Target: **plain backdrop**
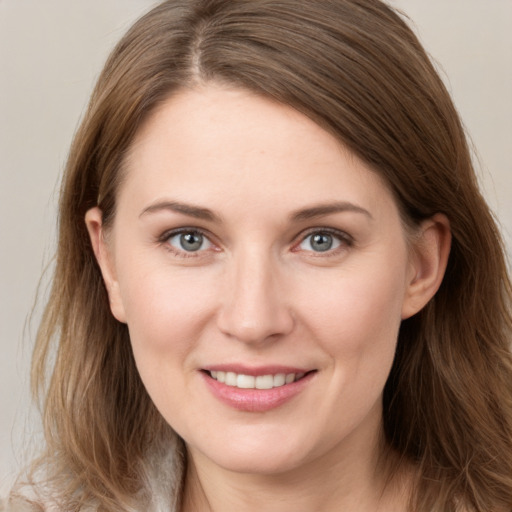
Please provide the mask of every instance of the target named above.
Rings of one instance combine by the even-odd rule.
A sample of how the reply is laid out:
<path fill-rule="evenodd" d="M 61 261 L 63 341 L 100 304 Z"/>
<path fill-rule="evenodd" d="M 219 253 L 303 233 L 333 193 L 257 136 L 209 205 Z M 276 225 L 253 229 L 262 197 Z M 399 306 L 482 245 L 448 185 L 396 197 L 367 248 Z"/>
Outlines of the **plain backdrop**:
<path fill-rule="evenodd" d="M 29 394 L 29 359 L 42 302 L 33 310 L 37 287 L 45 266 L 50 265 L 54 249 L 58 184 L 70 142 L 98 74 L 110 50 L 134 20 L 157 2 L 147 0 L 0 0 L 0 373 L 0 496 L 5 493 L 24 460 L 30 445 L 37 441 L 37 415 L 31 409 Z M 512 32 L 512 0 L 389 0 L 408 14 L 417 33 L 436 63 L 452 94 L 477 151 L 479 175 L 485 195 L 501 223 L 510 253 L 512 246 Z M 48 277 L 41 279 L 40 294 L 43 302 L 48 281 Z"/>

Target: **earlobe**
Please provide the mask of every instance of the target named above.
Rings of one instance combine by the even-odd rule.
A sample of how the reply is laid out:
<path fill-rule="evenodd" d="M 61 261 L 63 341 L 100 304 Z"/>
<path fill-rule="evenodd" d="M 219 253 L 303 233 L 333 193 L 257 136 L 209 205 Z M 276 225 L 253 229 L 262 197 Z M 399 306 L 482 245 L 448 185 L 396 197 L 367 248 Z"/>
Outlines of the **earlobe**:
<path fill-rule="evenodd" d="M 87 211 L 85 217 L 85 222 L 89 235 L 94 254 L 99 265 L 109 298 L 110 306 L 113 316 L 119 321 L 125 323 L 125 314 L 119 290 L 119 286 L 117 281 L 113 259 L 112 251 L 105 238 L 102 219 L 103 215 L 99 207 L 94 207 Z"/>
<path fill-rule="evenodd" d="M 451 244 L 450 222 L 444 214 L 437 214 L 422 223 L 416 238 L 411 249 L 411 260 L 410 271 L 402 311 L 402 319 L 409 318 L 421 310 L 435 294 L 440 286 L 446 270 Z"/>

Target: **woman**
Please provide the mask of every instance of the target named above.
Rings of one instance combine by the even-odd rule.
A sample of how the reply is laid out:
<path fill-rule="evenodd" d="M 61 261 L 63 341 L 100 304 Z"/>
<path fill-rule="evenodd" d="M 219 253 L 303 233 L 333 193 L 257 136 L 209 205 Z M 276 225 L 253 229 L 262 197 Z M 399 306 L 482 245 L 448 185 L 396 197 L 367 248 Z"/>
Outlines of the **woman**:
<path fill-rule="evenodd" d="M 44 510 L 245 510 L 470 511 L 509 510 L 512 504 L 511 305 L 511 290 L 499 234 L 478 189 L 461 123 L 446 91 L 415 36 L 390 8 L 378 0 L 299 1 L 295 0 L 175 0 L 162 3 L 133 26 L 109 58 L 71 151 L 61 196 L 59 252 L 52 294 L 38 336 L 33 363 L 34 391 L 43 401 L 47 449 L 31 471 L 28 502 Z"/>

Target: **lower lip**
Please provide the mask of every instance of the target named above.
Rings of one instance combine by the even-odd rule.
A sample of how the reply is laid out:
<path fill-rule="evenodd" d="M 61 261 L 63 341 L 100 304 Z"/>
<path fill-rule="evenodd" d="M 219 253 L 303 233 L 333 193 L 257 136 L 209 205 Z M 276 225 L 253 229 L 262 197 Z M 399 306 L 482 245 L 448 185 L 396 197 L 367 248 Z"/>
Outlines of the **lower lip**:
<path fill-rule="evenodd" d="M 211 391 L 219 400 L 233 408 L 241 411 L 250 412 L 265 412 L 276 408 L 284 404 L 290 400 L 303 390 L 312 379 L 316 372 L 312 372 L 295 382 L 278 387 L 264 390 L 256 389 L 243 389 L 224 384 L 214 379 L 208 374 L 202 372 L 202 376 Z"/>

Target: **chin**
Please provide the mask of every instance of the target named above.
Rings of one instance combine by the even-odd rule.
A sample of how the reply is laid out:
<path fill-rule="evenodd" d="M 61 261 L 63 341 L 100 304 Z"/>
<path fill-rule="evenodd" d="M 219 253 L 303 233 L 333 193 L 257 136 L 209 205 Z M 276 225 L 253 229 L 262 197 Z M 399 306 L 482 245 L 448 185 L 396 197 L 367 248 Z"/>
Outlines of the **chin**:
<path fill-rule="evenodd" d="M 300 467 L 300 462 L 296 457 L 290 456 L 275 456 L 277 454 L 269 453 L 265 455 L 260 454 L 256 457 L 248 457 L 243 454 L 234 454 L 230 457 L 226 457 L 222 460 L 218 461 L 218 465 L 229 471 L 241 474 L 246 474 L 266 476 L 273 476 L 290 472 Z"/>
<path fill-rule="evenodd" d="M 262 443 L 251 443 L 250 445 L 240 444 L 235 439 L 231 442 L 226 444 L 221 444 L 217 450 L 211 444 L 202 453 L 202 457 L 206 457 L 217 466 L 231 472 L 243 474 L 276 475 L 288 472 L 300 467 L 308 457 L 303 453 L 299 453 L 299 448 L 289 445 L 287 446 L 277 440 L 269 441 Z M 197 453 L 197 451 L 188 447 L 186 448 L 193 453 Z"/>

